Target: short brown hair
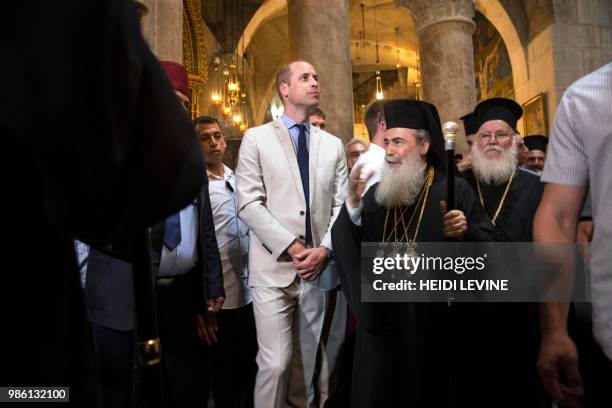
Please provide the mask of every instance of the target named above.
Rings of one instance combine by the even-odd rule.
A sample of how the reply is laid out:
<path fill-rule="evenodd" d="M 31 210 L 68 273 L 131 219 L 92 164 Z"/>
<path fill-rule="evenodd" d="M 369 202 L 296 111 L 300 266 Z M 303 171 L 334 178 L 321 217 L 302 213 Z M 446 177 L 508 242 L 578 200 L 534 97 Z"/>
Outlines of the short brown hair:
<path fill-rule="evenodd" d="M 370 142 L 372 141 L 375 135 L 377 130 L 378 124 L 383 113 L 383 109 L 384 101 L 380 100 L 376 100 L 368 106 L 366 111 L 364 120 L 368 133 Z"/>
<path fill-rule="evenodd" d="M 283 82 L 284 83 L 290 84 L 290 81 L 292 73 L 290 66 L 293 62 L 291 62 L 280 68 L 276 75 L 276 88 L 278 95 L 282 102 L 282 95 L 280 91 L 280 86 Z"/>
<path fill-rule="evenodd" d="M 313 107 L 308 110 L 308 116 L 318 116 L 324 119 L 326 119 L 326 115 L 325 114 L 320 108 L 317 107 Z"/>
<path fill-rule="evenodd" d="M 217 124 L 221 129 L 221 126 L 217 118 L 212 116 L 201 116 L 196 118 L 193 122 L 196 130 L 198 129 L 199 125 L 208 124 Z"/>

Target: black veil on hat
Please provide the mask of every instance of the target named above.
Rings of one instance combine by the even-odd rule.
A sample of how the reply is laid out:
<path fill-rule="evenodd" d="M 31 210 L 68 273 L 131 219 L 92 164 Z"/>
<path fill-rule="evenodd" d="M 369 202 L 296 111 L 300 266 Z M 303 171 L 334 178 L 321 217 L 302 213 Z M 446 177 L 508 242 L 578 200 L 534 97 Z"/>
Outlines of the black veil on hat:
<path fill-rule="evenodd" d="M 523 136 L 524 145 L 530 150 L 541 150 L 542 152 L 546 152 L 546 146 L 548 142 L 548 137 L 541 135 L 529 135 L 524 137 Z"/>
<path fill-rule="evenodd" d="M 480 128 L 482 124 L 490 120 L 503 120 L 516 131 L 516 122 L 522 117 L 523 111 L 520 105 L 514 101 L 506 98 L 493 98 L 482 101 L 478 104 L 473 112 L 477 115 L 477 127 Z"/>
<path fill-rule="evenodd" d="M 471 112 L 459 118 L 463 121 L 465 133 L 466 136 L 475 134 L 477 133 L 479 128 L 477 115 L 473 112 Z"/>
<path fill-rule="evenodd" d="M 439 115 L 436 107 L 432 104 L 426 102 L 410 99 L 397 99 L 386 102 L 383 107 L 386 124 L 386 129 L 397 128 L 422 129 L 427 130 L 430 135 L 430 146 L 427 155 L 427 162 L 437 170 L 443 172 L 445 171 L 444 152 L 444 142 Z"/>

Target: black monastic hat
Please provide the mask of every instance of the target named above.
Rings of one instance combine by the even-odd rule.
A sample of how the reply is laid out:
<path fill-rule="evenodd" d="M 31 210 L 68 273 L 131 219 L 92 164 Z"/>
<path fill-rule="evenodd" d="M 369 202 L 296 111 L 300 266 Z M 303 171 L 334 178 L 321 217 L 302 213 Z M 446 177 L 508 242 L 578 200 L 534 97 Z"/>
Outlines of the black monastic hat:
<path fill-rule="evenodd" d="M 477 115 L 473 112 L 471 112 L 459 118 L 463 121 L 465 131 L 465 135 L 472 135 L 477 133 L 479 128 Z"/>
<path fill-rule="evenodd" d="M 546 146 L 548 142 L 548 137 L 541 135 L 530 135 L 524 137 L 523 140 L 526 147 L 530 150 L 541 150 L 542 152 L 546 152 Z"/>
<path fill-rule="evenodd" d="M 386 129 L 398 128 L 421 129 L 427 130 L 430 135 L 430 146 L 427 155 L 427 162 L 439 171 L 444 171 L 445 167 L 444 159 L 444 143 L 438 111 L 434 105 L 426 102 L 410 99 L 397 99 L 388 101 L 383 106 L 386 125 Z"/>
<path fill-rule="evenodd" d="M 516 131 L 516 122 L 521 118 L 523 111 L 519 104 L 512 100 L 504 98 L 492 98 L 483 101 L 478 104 L 473 112 L 477 115 L 477 125 L 479 129 L 482 125 L 482 124 L 490 120 L 503 120 Z"/>

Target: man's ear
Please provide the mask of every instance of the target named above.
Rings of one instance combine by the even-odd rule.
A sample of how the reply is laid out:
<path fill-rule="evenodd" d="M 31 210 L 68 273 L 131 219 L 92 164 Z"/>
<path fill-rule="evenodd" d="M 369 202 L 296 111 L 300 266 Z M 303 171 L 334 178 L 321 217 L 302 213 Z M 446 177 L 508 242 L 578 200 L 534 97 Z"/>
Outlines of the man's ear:
<path fill-rule="evenodd" d="M 281 82 L 279 86 L 279 88 L 280 92 L 283 97 L 287 97 L 288 95 L 288 90 L 289 84 L 285 82 Z"/>
<path fill-rule="evenodd" d="M 424 140 L 419 148 L 419 151 L 420 155 L 425 156 L 428 152 L 430 147 L 430 143 L 428 140 Z"/>

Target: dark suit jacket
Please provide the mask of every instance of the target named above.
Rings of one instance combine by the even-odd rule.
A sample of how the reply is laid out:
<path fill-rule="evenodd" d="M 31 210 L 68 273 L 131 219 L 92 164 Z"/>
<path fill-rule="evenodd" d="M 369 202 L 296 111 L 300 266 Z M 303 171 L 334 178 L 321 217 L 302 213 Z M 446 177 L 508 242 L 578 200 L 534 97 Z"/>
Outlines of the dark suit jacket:
<path fill-rule="evenodd" d="M 86 297 L 88 320 L 102 326 L 118 330 L 132 330 L 134 326 L 134 284 L 129 252 L 124 239 L 116 239 L 113 245 L 91 249 L 88 261 L 86 283 Z M 199 231 L 197 239 L 197 254 L 198 260 L 196 266 L 191 272 L 197 308 L 197 312 L 205 315 L 207 299 L 224 295 L 222 268 L 216 239 L 208 189 L 208 181 L 206 177 L 196 202 L 199 210 Z M 164 222 L 158 222 L 151 229 L 151 245 L 154 275 L 158 274 L 163 243 L 164 229 Z"/>

